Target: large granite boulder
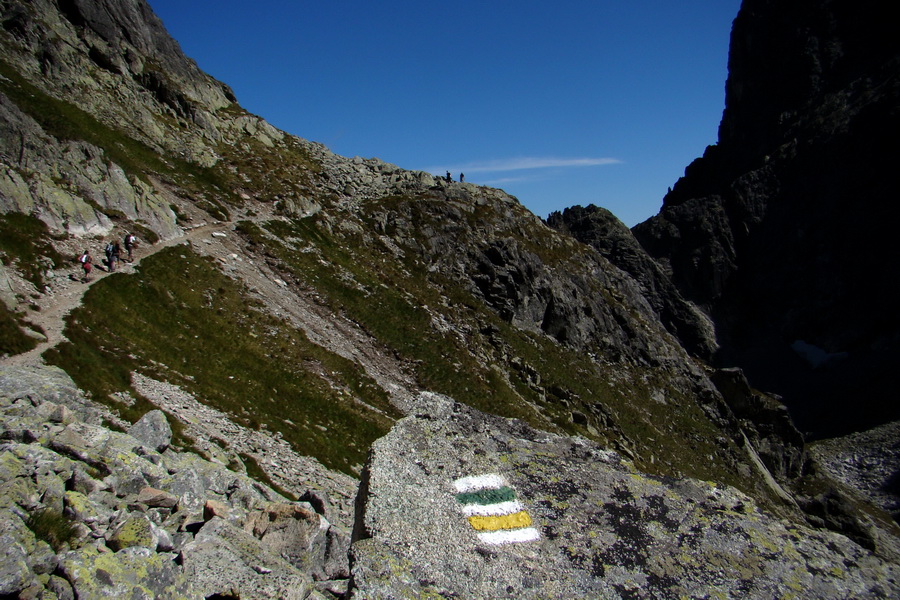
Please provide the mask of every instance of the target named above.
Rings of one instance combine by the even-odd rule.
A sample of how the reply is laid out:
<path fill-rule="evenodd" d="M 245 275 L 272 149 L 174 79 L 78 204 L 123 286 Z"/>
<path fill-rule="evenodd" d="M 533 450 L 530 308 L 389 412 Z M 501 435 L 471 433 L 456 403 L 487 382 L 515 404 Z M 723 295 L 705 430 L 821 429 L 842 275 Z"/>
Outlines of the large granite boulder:
<path fill-rule="evenodd" d="M 163 452 L 170 444 L 172 437 L 172 430 L 164 413 L 160 410 L 152 410 L 139 419 L 128 431 L 129 435 L 139 440 L 157 452 Z"/>
<path fill-rule="evenodd" d="M 509 598 L 738 597 L 769 598 L 793 595 L 821 598 L 893 597 L 900 592 L 897 566 L 883 561 L 843 536 L 781 521 L 760 511 L 751 499 L 737 490 L 702 481 L 665 479 L 638 472 L 616 454 L 579 438 L 563 437 L 536 431 L 517 421 L 491 417 L 437 395 L 424 394 L 419 413 L 401 421 L 373 447 L 360 490 L 353 547 L 351 598 Z"/>

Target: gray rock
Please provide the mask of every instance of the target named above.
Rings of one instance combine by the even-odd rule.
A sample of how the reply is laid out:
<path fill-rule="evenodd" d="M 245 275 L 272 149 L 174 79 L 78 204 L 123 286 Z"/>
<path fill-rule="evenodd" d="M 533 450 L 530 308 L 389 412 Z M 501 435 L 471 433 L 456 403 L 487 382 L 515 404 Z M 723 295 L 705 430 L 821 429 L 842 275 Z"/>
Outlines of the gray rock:
<path fill-rule="evenodd" d="M 900 593 L 898 566 L 886 563 L 843 536 L 787 523 L 762 513 L 749 497 L 734 489 L 696 480 L 659 478 L 640 473 L 614 453 L 583 440 L 538 432 L 516 421 L 488 416 L 439 396 L 424 395 L 419 414 L 403 420 L 374 445 L 360 491 L 353 548 L 352 598 L 442 597 L 447 598 L 621 598 L 642 594 L 648 597 L 708 597 L 714 595 L 766 598 L 802 593 L 815 598 L 890 597 Z"/>
<path fill-rule="evenodd" d="M 141 547 L 155 551 L 159 543 L 159 534 L 151 521 L 143 514 L 137 513 L 130 516 L 110 534 L 106 544 L 115 551 L 133 547 Z"/>
<path fill-rule="evenodd" d="M 139 491 L 136 501 L 145 504 L 149 507 L 174 508 L 178 502 L 178 498 L 174 495 L 164 491 L 149 487 L 145 487 Z"/>
<path fill-rule="evenodd" d="M 79 414 L 91 414 L 90 405 L 77 391 L 47 392 L 40 381 L 59 391 L 61 382 L 54 371 L 28 370 L 23 383 L 8 375 L 3 384 L 12 394 L 0 398 L 0 455 L 0 535 L 4 552 L 0 569 L 1 596 L 73 598 L 77 597 L 200 598 L 190 581 L 200 581 L 208 592 L 251 598 L 325 598 L 312 584 L 312 578 L 347 577 L 349 536 L 333 526 L 308 503 L 270 502 L 281 496 L 243 474 L 233 473 L 226 466 L 168 449 L 162 454 L 147 449 L 148 441 L 71 418 L 76 411 L 60 410 L 69 405 L 53 401 L 76 397 Z M 25 525 L 30 512 L 49 509 L 62 514 L 74 533 L 63 546 L 60 556 Z M 327 496 L 319 492 L 308 496 L 323 513 L 333 505 Z M 174 561 L 173 550 L 185 553 L 187 568 Z M 68 425 L 46 426 L 53 414 Z M 209 508 L 208 524 L 202 518 L 203 507 Z M 241 530 L 245 525 L 256 537 Z M 228 523 L 217 515 L 227 515 Z"/>
<path fill-rule="evenodd" d="M 29 566 L 33 573 L 40 575 L 50 574 L 54 572 L 58 563 L 58 558 L 52 547 L 47 543 L 43 541 L 37 541 L 34 548 L 29 552 L 28 559 Z"/>
<path fill-rule="evenodd" d="M 183 548 L 181 556 L 185 574 L 204 598 L 216 594 L 226 596 L 239 597 L 244 600 L 260 600 L 272 598 L 282 598 L 286 600 L 303 600 L 312 588 L 311 581 L 300 572 L 276 554 L 267 549 L 257 538 L 220 518 L 216 517 L 203 526 L 194 539 Z"/>
<path fill-rule="evenodd" d="M 171 442 L 172 436 L 172 431 L 165 414 L 160 410 L 154 410 L 147 413 L 128 430 L 128 434 L 134 437 L 151 448 L 158 452 L 162 452 L 168 447 Z"/>
<path fill-rule="evenodd" d="M 76 491 L 85 495 L 89 495 L 95 492 L 105 489 L 105 484 L 91 476 L 85 469 L 76 467 L 73 472 L 72 477 L 67 484 L 72 491 Z"/>
<path fill-rule="evenodd" d="M 52 574 L 47 584 L 47 589 L 56 594 L 57 600 L 75 600 L 74 592 L 72 587 L 66 579 Z"/>
<path fill-rule="evenodd" d="M 0 539 L 0 598 L 16 594 L 30 585 L 34 577 L 28 563 L 28 558 L 22 546 L 15 542 L 10 536 L 2 535 Z"/>
<path fill-rule="evenodd" d="M 77 598 L 119 598 L 198 599 L 205 597 L 196 592 L 174 560 L 174 554 L 154 553 L 145 548 L 133 547 L 115 553 L 98 551 L 89 546 L 76 551 L 69 552 L 61 557 L 60 572 L 71 584 Z"/>
<path fill-rule="evenodd" d="M 279 555 L 301 571 L 309 574 L 317 580 L 330 579 L 336 576 L 347 576 L 347 554 L 348 544 L 344 544 L 344 554 L 338 558 L 338 565 L 328 561 L 326 555 L 331 546 L 341 546 L 335 539 L 340 539 L 339 532 L 333 531 L 328 521 L 319 515 L 306 503 L 287 504 L 283 503 L 271 503 L 261 510 L 250 513 L 244 522 L 244 530 L 251 533 L 261 541 L 264 547 Z M 345 535 L 344 540 L 349 541 Z"/>

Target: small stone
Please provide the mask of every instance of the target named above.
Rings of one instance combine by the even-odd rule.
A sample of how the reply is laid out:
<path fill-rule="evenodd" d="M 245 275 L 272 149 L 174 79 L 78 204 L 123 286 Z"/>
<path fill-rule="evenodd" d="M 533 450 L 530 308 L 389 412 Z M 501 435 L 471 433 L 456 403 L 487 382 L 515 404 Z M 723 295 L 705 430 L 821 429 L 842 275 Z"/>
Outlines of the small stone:
<path fill-rule="evenodd" d="M 50 414 L 47 419 L 51 422 L 67 425 L 77 420 L 75 415 L 66 405 L 58 405 Z"/>
<path fill-rule="evenodd" d="M 223 518 L 227 519 L 229 514 L 231 511 L 230 507 L 220 501 L 212 499 L 210 499 L 205 502 L 203 513 L 204 517 L 204 521 L 208 521 L 217 516 Z"/>
<path fill-rule="evenodd" d="M 136 501 L 153 508 L 174 508 L 178 502 L 178 498 L 170 493 L 154 488 L 148 486 L 141 489 L 137 496 Z"/>

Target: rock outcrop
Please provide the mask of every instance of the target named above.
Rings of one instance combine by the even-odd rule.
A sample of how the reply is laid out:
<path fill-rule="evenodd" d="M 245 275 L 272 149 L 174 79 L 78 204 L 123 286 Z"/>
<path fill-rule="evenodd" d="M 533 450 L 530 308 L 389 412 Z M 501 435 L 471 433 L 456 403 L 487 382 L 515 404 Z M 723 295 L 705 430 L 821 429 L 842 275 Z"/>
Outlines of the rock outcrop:
<path fill-rule="evenodd" d="M 719 364 L 742 367 L 755 387 L 782 395 L 802 431 L 821 437 L 862 429 L 900 417 L 890 372 L 900 359 L 897 285 L 892 280 L 900 265 L 893 227 L 900 217 L 900 206 L 895 199 L 897 151 L 894 135 L 900 125 L 900 44 L 890 28 L 889 6 L 875 0 L 805 0 L 787 5 L 769 0 L 745 0 L 733 25 L 725 108 L 717 143 L 691 164 L 666 197 L 660 214 L 633 228 L 637 239 L 671 276 L 683 297 L 709 312 L 716 326 Z M 832 361 L 809 361 L 795 349 L 811 348 Z"/>
<path fill-rule="evenodd" d="M 0 370 L 0 553 L 0 594 L 4 597 L 88 598 L 111 597 L 208 598 L 212 596 L 250 598 L 328 598 L 343 592 L 349 572 L 347 553 L 350 533 L 330 523 L 320 512 L 324 504 L 292 501 L 245 475 L 192 454 L 170 449 L 171 433 L 162 411 L 150 412 L 124 435 L 104 427 L 102 421 L 116 418 L 84 397 L 59 368 Z"/>
<path fill-rule="evenodd" d="M 788 524 L 762 513 L 749 497 L 733 489 L 697 480 L 650 477 L 637 471 L 621 457 L 582 439 L 561 437 L 537 431 L 518 422 L 491 417 L 440 396 L 428 394 L 422 401 L 418 413 L 401 421 L 374 446 L 361 485 L 354 536 L 351 598 L 520 598 L 733 597 L 770 598 L 797 595 L 820 598 L 887 598 L 900 593 L 897 565 L 879 559 L 843 536 Z"/>
<path fill-rule="evenodd" d="M 669 277 L 641 246 L 629 229 L 608 210 L 592 205 L 585 207 L 575 206 L 548 215 L 547 224 L 552 228 L 570 234 L 576 239 L 594 248 L 614 264 L 628 273 L 640 284 L 642 292 L 668 331 L 677 337 L 688 350 L 698 357 L 708 360 L 714 356 L 717 349 L 714 327 L 708 316 L 690 302 L 684 299 Z"/>

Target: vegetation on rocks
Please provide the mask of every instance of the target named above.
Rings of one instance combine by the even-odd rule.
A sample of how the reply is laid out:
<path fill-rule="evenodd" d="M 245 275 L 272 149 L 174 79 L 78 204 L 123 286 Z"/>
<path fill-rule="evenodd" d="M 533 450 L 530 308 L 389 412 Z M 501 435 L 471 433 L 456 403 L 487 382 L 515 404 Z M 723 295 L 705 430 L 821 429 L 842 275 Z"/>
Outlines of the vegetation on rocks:
<path fill-rule="evenodd" d="M 50 508 L 45 508 L 32 512 L 24 523 L 34 534 L 37 539 L 47 542 L 57 552 L 75 538 L 78 533 L 73 521 L 65 515 Z"/>
<path fill-rule="evenodd" d="M 38 289 L 43 288 L 45 271 L 64 266 L 65 260 L 52 244 L 51 235 L 45 224 L 35 217 L 18 213 L 0 214 L 0 260 L 6 266 L 13 266 Z"/>

